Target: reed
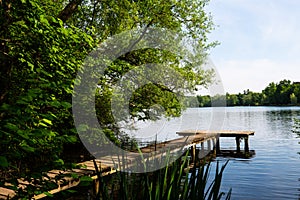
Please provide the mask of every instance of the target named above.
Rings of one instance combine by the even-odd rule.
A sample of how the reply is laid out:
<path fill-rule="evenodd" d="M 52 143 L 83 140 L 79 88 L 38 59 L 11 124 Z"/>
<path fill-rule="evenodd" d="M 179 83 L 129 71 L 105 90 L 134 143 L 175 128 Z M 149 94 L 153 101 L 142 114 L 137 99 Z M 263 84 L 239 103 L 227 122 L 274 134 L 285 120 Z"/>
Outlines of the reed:
<path fill-rule="evenodd" d="M 169 165 L 162 169 L 152 172 L 138 174 L 134 173 L 118 172 L 109 181 L 98 172 L 98 178 L 100 183 L 98 191 L 95 197 L 96 199 L 115 200 L 115 199 L 122 200 L 136 199 L 151 200 L 179 200 L 210 199 L 218 200 L 223 198 L 229 200 L 231 196 L 231 188 L 227 193 L 221 192 L 221 186 L 224 170 L 228 163 L 228 161 L 221 166 L 217 161 L 215 175 L 212 181 L 210 181 L 210 176 L 211 166 L 210 162 L 204 164 L 194 163 L 190 165 L 189 160 L 188 153 L 177 161 Z"/>

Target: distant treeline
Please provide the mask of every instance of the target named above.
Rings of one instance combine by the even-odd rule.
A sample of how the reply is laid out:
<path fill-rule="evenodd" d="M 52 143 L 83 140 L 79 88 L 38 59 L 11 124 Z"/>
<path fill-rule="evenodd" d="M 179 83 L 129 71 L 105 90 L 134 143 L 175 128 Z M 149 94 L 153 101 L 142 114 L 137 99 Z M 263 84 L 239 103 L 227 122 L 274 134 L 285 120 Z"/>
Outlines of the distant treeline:
<path fill-rule="evenodd" d="M 243 93 L 233 94 L 226 93 L 226 102 L 227 106 L 270 106 L 275 105 L 279 106 L 290 105 L 298 105 L 300 102 L 300 82 L 292 82 L 286 79 L 276 83 L 272 82 L 261 92 L 253 92 L 248 89 L 243 91 Z M 222 98 L 224 103 L 225 96 L 215 96 L 211 98 L 208 94 L 203 96 L 197 96 L 198 104 L 199 107 L 210 107 L 212 103 L 211 103 L 213 98 L 213 102 L 221 102 Z M 197 107 L 197 105 L 188 103 L 189 107 Z"/>

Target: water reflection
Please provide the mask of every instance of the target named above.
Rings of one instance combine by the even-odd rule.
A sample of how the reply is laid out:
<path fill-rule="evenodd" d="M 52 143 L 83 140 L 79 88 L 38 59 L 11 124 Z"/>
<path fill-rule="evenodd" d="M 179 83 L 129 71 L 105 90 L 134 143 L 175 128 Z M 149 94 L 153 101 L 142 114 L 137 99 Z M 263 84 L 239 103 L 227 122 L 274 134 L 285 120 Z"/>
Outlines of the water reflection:
<path fill-rule="evenodd" d="M 227 191 L 233 187 L 232 199 L 299 199 L 300 191 L 300 187 L 298 179 L 300 176 L 300 149 L 299 139 L 292 131 L 293 119 L 300 117 L 300 107 L 228 107 L 226 110 L 226 119 L 223 126 L 223 130 L 255 130 L 255 136 L 249 138 L 250 149 L 255 149 L 255 156 L 248 160 L 240 158 L 229 157 L 230 161 L 224 173 L 223 191 Z M 202 109 L 194 109 L 188 109 L 185 114 L 187 118 L 182 125 L 180 130 L 191 129 L 198 129 L 206 130 L 209 126 L 212 111 L 208 108 Z M 231 139 L 228 141 L 223 140 L 221 146 L 235 151 L 235 141 Z M 170 129 L 166 130 L 167 135 L 161 138 L 171 139 L 176 137 L 176 130 Z M 224 158 L 218 157 L 217 159 L 224 163 L 228 158 Z M 180 122 L 174 121 L 175 126 Z"/>
<path fill-rule="evenodd" d="M 295 109 L 295 107 L 285 107 L 281 108 L 274 108 L 271 110 L 266 112 L 265 114 L 267 119 L 266 120 L 268 127 L 269 130 L 272 130 L 272 133 L 276 134 L 277 138 L 281 139 L 287 139 L 294 138 L 295 134 L 291 131 L 293 127 L 293 122 L 294 118 L 296 118 L 300 116 L 300 110 Z"/>
<path fill-rule="evenodd" d="M 232 199 L 299 199 L 299 190 L 300 188 L 298 179 L 300 175 L 300 156 L 297 154 L 300 150 L 299 138 L 292 131 L 293 119 L 300 116 L 300 107 L 234 107 L 230 108 L 226 108 L 226 120 L 223 128 L 231 130 L 255 130 L 255 136 L 250 139 L 250 147 L 256 151 L 256 156 L 247 162 L 240 162 L 240 159 L 233 159 L 225 171 L 224 178 L 224 191 L 232 186 L 233 190 Z"/>

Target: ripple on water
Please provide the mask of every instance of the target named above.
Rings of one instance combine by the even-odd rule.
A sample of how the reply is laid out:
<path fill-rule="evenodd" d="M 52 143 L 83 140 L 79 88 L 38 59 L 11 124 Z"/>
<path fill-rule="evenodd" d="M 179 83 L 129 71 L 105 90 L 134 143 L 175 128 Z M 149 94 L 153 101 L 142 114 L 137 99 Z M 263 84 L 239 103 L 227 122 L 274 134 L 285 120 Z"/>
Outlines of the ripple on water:
<path fill-rule="evenodd" d="M 300 116 L 300 107 L 247 107 L 247 109 L 243 108 L 226 108 L 226 118 L 223 129 L 236 130 L 254 130 L 256 135 L 250 138 L 250 149 L 254 149 L 256 153 L 255 157 L 249 160 L 241 159 L 231 159 L 225 170 L 222 186 L 222 191 L 226 192 L 231 188 L 233 189 L 232 194 L 232 199 L 267 199 L 276 199 L 280 200 L 285 199 L 300 199 L 300 157 L 298 153 L 300 150 L 299 138 L 291 131 L 293 122 L 293 118 Z M 221 141 L 221 144 L 233 149 L 235 145 L 234 141 Z M 228 159 L 224 158 L 217 158 L 222 164 Z M 213 163 L 211 172 L 213 176 L 214 171 L 215 163 Z"/>

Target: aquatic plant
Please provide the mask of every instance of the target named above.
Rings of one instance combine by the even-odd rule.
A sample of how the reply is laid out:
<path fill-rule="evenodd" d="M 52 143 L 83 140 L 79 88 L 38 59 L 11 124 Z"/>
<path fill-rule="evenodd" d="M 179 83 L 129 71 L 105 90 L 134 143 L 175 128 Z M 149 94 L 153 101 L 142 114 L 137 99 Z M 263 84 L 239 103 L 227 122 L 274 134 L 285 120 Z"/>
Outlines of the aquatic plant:
<path fill-rule="evenodd" d="M 186 155 L 172 164 L 165 167 L 165 168 L 152 172 L 144 173 L 140 174 L 124 172 L 117 172 L 114 176 L 114 178 L 109 179 L 100 175 L 102 174 L 98 172 L 99 186 L 98 191 L 95 195 L 95 199 L 114 199 L 127 200 L 131 199 L 168 200 L 178 199 L 179 200 L 207 199 L 212 200 L 210 199 L 218 200 L 224 198 L 229 200 L 231 196 L 231 188 L 226 195 L 224 192 L 221 192 L 221 184 L 224 170 L 228 163 L 228 161 L 220 167 L 217 161 L 215 175 L 211 182 L 209 181 L 211 166 L 210 162 L 206 164 L 189 163 L 188 155 Z"/>

